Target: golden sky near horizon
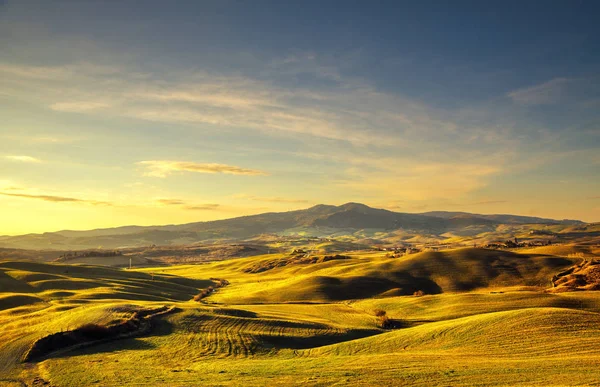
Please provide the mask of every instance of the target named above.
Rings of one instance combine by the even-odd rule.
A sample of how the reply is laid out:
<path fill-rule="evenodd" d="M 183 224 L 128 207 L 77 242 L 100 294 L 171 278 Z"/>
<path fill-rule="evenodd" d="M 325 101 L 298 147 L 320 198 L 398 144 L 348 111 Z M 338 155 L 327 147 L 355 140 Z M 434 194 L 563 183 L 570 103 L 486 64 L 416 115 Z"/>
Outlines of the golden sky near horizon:
<path fill-rule="evenodd" d="M 352 28 L 361 13 L 321 9 L 308 5 L 294 17 L 285 4 L 273 4 L 268 14 L 247 5 L 204 3 L 171 6 L 157 3 L 145 10 L 128 3 L 7 1 L 0 3 L 0 56 L 0 235 L 135 225 L 174 224 L 305 208 L 318 204 L 340 204 L 352 201 L 400 212 L 421 212 L 438 210 L 513 214 L 600 222 L 600 99 L 597 55 L 588 55 L 597 28 L 583 22 L 573 27 L 582 36 L 576 45 L 566 43 L 572 35 L 557 21 L 552 29 L 541 26 L 536 36 L 523 31 L 522 41 L 532 43 L 526 51 L 513 43 L 511 32 L 501 22 L 491 35 L 476 36 L 460 14 L 449 13 L 442 23 L 419 10 L 419 24 L 410 26 L 394 21 L 403 14 L 391 9 L 389 21 L 381 14 L 364 22 L 359 35 Z M 337 15 L 331 24 L 306 25 L 305 21 L 329 13 Z M 547 61 L 550 52 L 559 61 Z M 518 63 L 500 59 L 519 58 Z M 568 57 L 575 53 L 586 60 Z"/>

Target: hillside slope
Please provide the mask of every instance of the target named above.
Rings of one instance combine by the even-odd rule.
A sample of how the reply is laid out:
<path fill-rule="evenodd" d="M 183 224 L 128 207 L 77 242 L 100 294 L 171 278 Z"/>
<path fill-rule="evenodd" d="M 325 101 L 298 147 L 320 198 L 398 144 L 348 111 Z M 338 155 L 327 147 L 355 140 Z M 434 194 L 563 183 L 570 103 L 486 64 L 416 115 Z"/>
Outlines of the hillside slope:
<path fill-rule="evenodd" d="M 358 251 L 341 255 L 269 254 L 194 265 L 167 266 L 128 270 L 105 267 L 8 261 L 0 263 L 0 374 L 16 385 L 50 384 L 59 386 L 82 385 L 292 385 L 528 385 L 591 385 L 600 375 L 597 366 L 600 317 L 600 292 L 547 293 L 551 277 L 580 261 L 573 258 L 471 248 L 413 254 L 392 258 L 379 251 Z M 48 354 L 47 360 L 20 365 L 19 360 L 34 341 L 87 324 L 109 325 L 126 321 L 138 310 L 169 306 L 174 312 L 159 319 L 146 334 Z M 214 284 L 212 278 L 226 278 L 230 283 L 198 302 L 190 299 L 199 289 Z M 381 329 L 375 311 L 383 309 L 399 329 Z M 430 290 L 430 295 L 412 296 L 412 289 Z"/>
<path fill-rule="evenodd" d="M 362 252 L 349 254 L 347 258 L 330 260 L 318 259 L 304 261 L 285 255 L 270 255 L 238 259 L 207 265 L 159 269 L 176 275 L 184 274 L 193 278 L 209 278 L 218 274 L 231 281 L 229 286 L 210 298 L 216 301 L 233 304 L 247 303 L 294 302 L 325 302 L 375 297 L 389 297 L 407 295 L 420 291 L 426 294 L 434 294 L 469 291 L 481 288 L 495 287 L 530 286 L 540 289 L 551 287 L 551 276 L 578 262 L 579 258 L 570 258 L 519 254 L 507 251 L 467 248 L 438 252 L 425 252 L 391 259 L 382 253 Z M 146 269 L 149 273 L 158 269 Z"/>
<path fill-rule="evenodd" d="M 132 226 L 86 231 L 65 231 L 17 236 L 0 236 L 0 247 L 32 249 L 82 249 L 102 247 L 107 248 L 118 248 L 139 246 L 187 244 L 203 241 L 207 242 L 248 239 L 263 234 L 282 234 L 299 232 L 321 237 L 351 235 L 362 230 L 389 233 L 395 230 L 411 231 L 417 234 L 438 236 L 448 232 L 454 232 L 458 235 L 473 235 L 473 233 L 493 232 L 498 225 L 509 224 L 539 223 L 557 225 L 564 228 L 583 224 L 577 221 L 558 221 L 547 219 L 507 215 L 480 215 L 474 214 L 436 212 L 421 214 L 398 213 L 382 209 L 375 209 L 359 203 L 349 203 L 339 206 L 319 205 L 303 210 L 275 213 L 268 213 L 214 221 L 174 225 L 140 227 Z"/>
<path fill-rule="evenodd" d="M 525 355 L 530 356 L 547 355 L 553 352 L 562 354 L 576 348 L 579 354 L 598 354 L 597 342 L 600 337 L 600 314 L 597 313 L 558 308 L 532 308 L 512 311 L 488 313 L 432 323 L 395 331 L 372 337 L 319 348 L 308 351 L 310 356 L 335 355 L 352 355 L 401 352 L 406 351 L 442 351 L 450 355 L 465 353 L 490 357 L 507 357 L 517 355 Z"/>

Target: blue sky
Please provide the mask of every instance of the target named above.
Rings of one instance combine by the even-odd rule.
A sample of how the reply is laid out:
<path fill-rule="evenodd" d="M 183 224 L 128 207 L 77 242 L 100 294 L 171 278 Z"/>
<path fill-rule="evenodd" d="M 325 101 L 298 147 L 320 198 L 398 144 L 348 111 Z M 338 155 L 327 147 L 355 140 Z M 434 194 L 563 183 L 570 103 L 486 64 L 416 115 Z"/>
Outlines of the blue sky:
<path fill-rule="evenodd" d="M 595 20 L 600 7 L 595 1 L 421 2 L 311 1 L 293 2 L 269 1 L 120 1 L 7 1 L 0 1 L 0 205 L 6 219 L 0 231 L 5 234 L 137 224 L 177 223 L 307 207 L 319 203 L 340 204 L 351 200 L 398 211 L 454 210 L 600 220 L 600 28 Z"/>

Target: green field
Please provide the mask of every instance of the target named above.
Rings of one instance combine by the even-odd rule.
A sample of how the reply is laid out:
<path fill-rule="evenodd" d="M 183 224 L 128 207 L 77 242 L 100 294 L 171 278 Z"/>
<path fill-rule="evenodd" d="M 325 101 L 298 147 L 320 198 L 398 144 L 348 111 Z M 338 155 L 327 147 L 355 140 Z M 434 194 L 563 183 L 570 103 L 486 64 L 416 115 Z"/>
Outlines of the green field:
<path fill-rule="evenodd" d="M 478 249 L 460 249 L 441 252 L 427 252 L 389 259 L 384 252 L 361 251 L 346 252 L 344 257 L 325 259 L 323 254 L 310 261 L 284 254 L 273 254 L 195 265 L 166 266 L 129 270 L 98 266 L 5 261 L 0 263 L 0 385 L 30 385 L 38 377 L 54 386 L 193 385 L 253 386 L 276 385 L 540 385 L 592 385 L 600 381 L 600 292 L 592 291 L 551 293 L 551 276 L 581 262 L 581 258 L 559 251 L 528 251 L 524 253 Z M 72 330 L 87 323 L 108 325 L 126 321 L 137 309 L 164 306 L 177 306 L 177 311 L 159 318 L 149 334 L 110 341 L 74 350 L 57 352 L 33 363 L 20 362 L 35 340 L 57 332 Z M 380 329 L 374 311 L 383 309 L 397 324 L 397 329 Z M 192 298 L 202 290 L 217 283 L 216 277 L 230 282 L 199 302 Z"/>

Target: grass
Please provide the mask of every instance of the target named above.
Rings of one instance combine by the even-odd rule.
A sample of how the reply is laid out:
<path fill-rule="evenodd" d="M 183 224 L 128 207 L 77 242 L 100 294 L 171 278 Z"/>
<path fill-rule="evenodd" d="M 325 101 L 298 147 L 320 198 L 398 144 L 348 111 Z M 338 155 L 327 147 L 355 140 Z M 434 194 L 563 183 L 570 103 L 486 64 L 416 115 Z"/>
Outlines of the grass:
<path fill-rule="evenodd" d="M 282 265 L 257 273 L 247 272 L 249 268 L 287 259 L 287 254 L 272 254 L 205 264 L 149 268 L 130 271 L 103 267 L 11 262 L 0 262 L 0 379 L 31 381 L 36 375 L 58 386 L 95 385 L 221 385 L 225 386 L 298 385 L 590 385 L 599 380 L 600 292 L 546 293 L 551 276 L 580 260 L 574 258 L 473 249 L 463 249 L 440 252 L 428 252 L 390 259 L 382 252 L 352 252 L 349 259 Z M 163 306 L 177 306 L 181 311 L 162 317 L 150 335 L 106 343 L 64 354 L 24 367 L 17 360 L 37 338 L 86 324 L 108 324 L 126 319 L 133 309 Z M 222 278 L 231 282 L 199 302 L 191 300 L 200 290 L 216 284 L 209 278 Z M 403 323 L 401 329 L 380 329 L 376 310 L 384 310 L 389 318 Z M 425 291 L 424 296 L 412 296 L 414 288 Z"/>
<path fill-rule="evenodd" d="M 411 295 L 420 290 L 427 294 L 435 294 L 460 291 L 469 291 L 481 288 L 516 286 L 533 286 L 540 289 L 548 287 L 553 274 L 576 263 L 580 259 L 539 255 L 523 255 L 511 252 L 479 249 L 460 249 L 440 252 L 426 252 L 398 258 L 387 258 L 384 253 L 360 252 L 349 254 L 350 259 L 312 264 L 282 266 L 258 273 L 244 273 L 253 268 L 285 257 L 281 255 L 261 256 L 233 260 L 209 265 L 187 266 L 143 270 L 147 272 L 162 272 L 194 278 L 222 277 L 230 280 L 231 284 L 226 290 L 210 298 L 217 302 L 227 303 L 288 302 L 327 302 L 372 297 L 398 295 Z"/>
<path fill-rule="evenodd" d="M 486 313 L 454 319 L 439 321 L 399 330 L 377 336 L 310 350 L 308 355 L 317 356 L 326 354 L 351 356 L 363 354 L 391 353 L 407 351 L 426 352 L 433 351 L 449 355 L 458 354 L 469 356 L 512 357 L 524 355 L 533 356 L 560 357 L 577 347 L 578 354 L 598 354 L 597 342 L 600 337 L 600 314 L 561 308 L 532 308 L 519 310 Z"/>

